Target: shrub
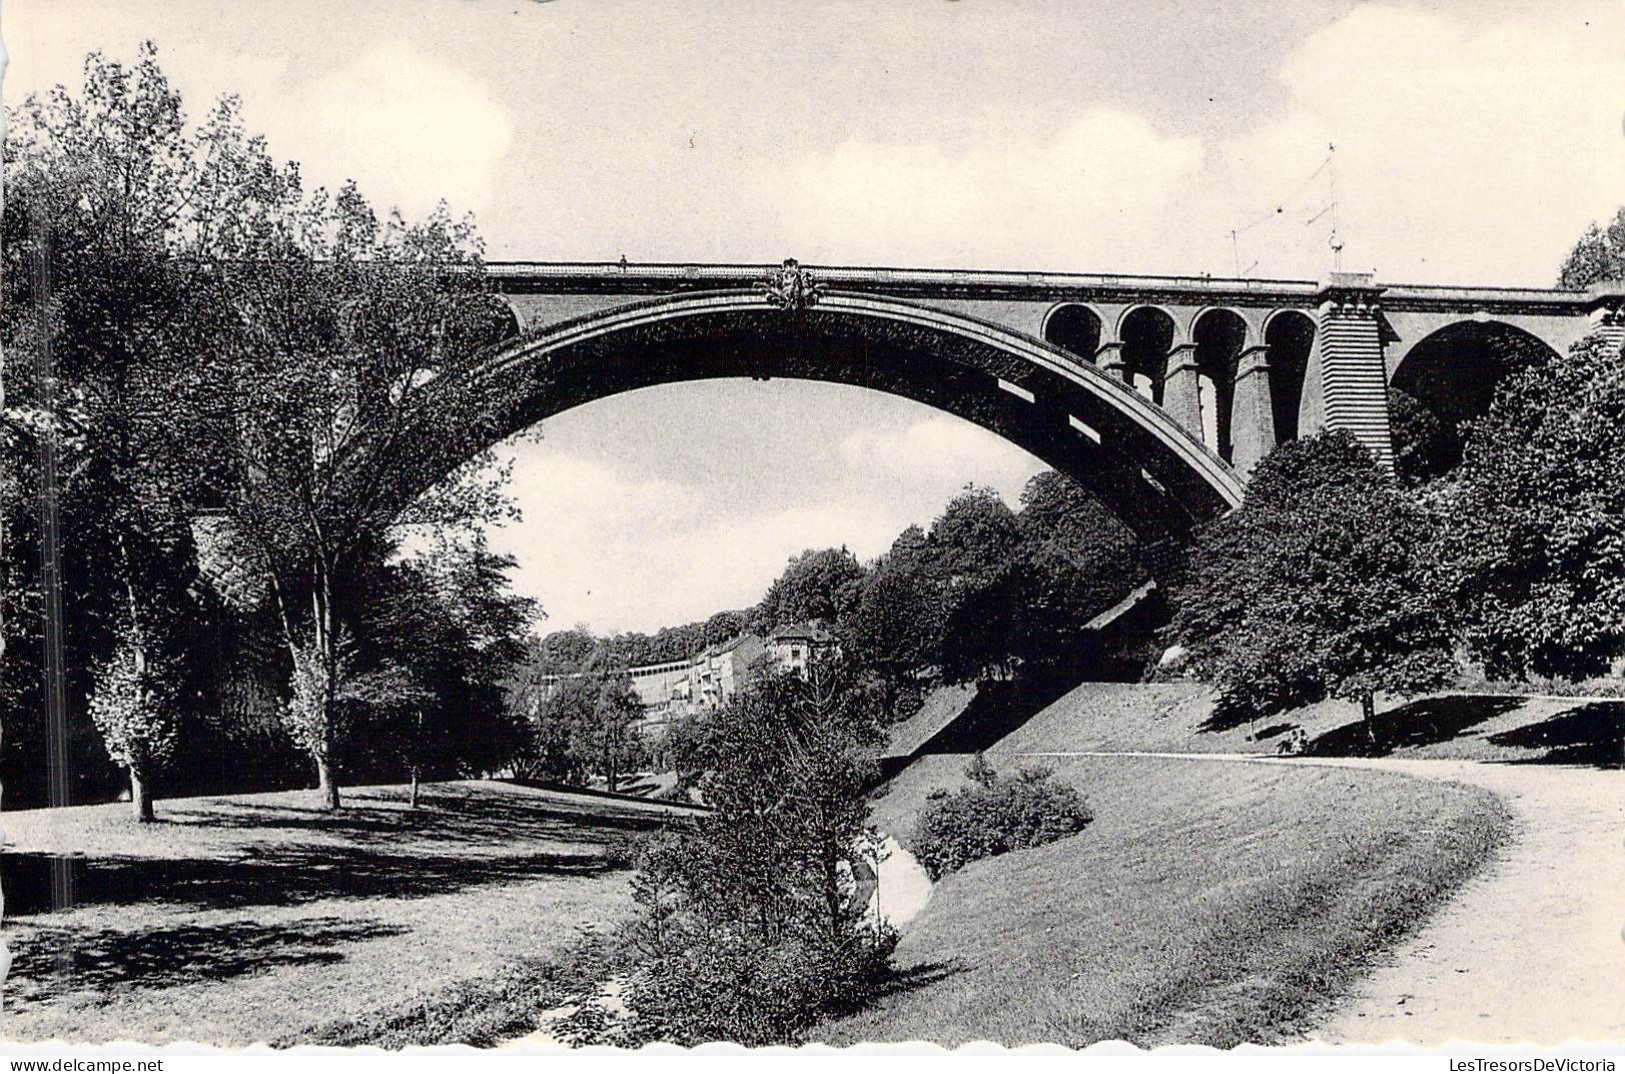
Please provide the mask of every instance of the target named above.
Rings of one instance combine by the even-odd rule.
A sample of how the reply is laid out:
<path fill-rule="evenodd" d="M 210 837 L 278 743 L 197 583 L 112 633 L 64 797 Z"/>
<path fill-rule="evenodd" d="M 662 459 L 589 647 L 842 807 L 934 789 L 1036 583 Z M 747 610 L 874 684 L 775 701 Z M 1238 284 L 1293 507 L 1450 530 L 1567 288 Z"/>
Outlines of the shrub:
<path fill-rule="evenodd" d="M 888 987 L 895 977 L 889 960 L 897 938 L 890 929 L 861 928 L 838 941 L 826 936 L 793 933 L 770 941 L 747 928 L 683 929 L 684 939 L 661 958 L 647 962 L 628 982 L 627 999 L 633 1013 L 623 1043 L 663 1042 L 694 1046 L 711 1041 L 727 1041 L 751 1047 L 800 1044 L 814 1024 L 860 1010 Z"/>
<path fill-rule="evenodd" d="M 1020 849 L 1044 845 L 1077 833 L 1094 818 L 1082 796 L 1072 787 L 1055 781 L 1053 770 L 1041 767 L 1021 767 L 1013 780 L 1004 781 L 979 753 L 964 770 L 972 785 L 951 794 L 945 790 L 933 791 L 919 817 L 912 850 L 933 881 L 974 861 Z"/>

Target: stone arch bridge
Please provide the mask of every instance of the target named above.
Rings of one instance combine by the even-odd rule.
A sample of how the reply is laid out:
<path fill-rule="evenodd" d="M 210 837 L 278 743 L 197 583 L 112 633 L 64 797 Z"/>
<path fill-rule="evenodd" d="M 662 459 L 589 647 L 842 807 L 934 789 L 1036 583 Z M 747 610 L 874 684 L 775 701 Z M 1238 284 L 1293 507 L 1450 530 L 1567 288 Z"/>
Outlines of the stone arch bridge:
<path fill-rule="evenodd" d="M 1348 430 L 1385 463 L 1391 462 L 1390 392 L 1398 387 L 1453 422 L 1483 409 L 1509 350 L 1564 349 L 1592 331 L 1604 331 L 1618 347 L 1625 328 L 1620 291 L 1382 285 L 1366 274 L 1336 273 L 1322 281 L 805 266 L 787 260 L 781 265 L 503 262 L 488 266 L 493 287 L 512 312 L 511 336 L 481 372 L 501 405 L 491 428 L 503 434 L 598 398 L 656 384 L 730 376 L 803 378 L 847 383 L 907 396 L 990 428 L 1085 484 L 1137 531 L 1152 542 L 1178 537 L 1239 503 L 1250 468 L 1277 443 L 1323 429 Z"/>

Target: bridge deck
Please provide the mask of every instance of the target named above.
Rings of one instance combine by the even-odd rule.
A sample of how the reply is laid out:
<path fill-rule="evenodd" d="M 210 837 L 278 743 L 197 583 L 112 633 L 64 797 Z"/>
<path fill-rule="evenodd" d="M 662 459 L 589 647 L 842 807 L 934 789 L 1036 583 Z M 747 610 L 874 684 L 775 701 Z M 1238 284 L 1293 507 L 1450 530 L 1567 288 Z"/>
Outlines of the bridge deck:
<path fill-rule="evenodd" d="M 833 286 L 887 294 L 1044 299 L 1133 298 L 1141 300 L 1176 299 L 1312 306 L 1328 285 L 1321 280 L 1217 277 L 1202 275 L 1146 275 L 823 265 L 803 267 L 820 281 Z M 751 287 L 780 267 L 769 263 L 648 263 L 501 261 L 486 266 L 500 290 L 513 293 L 647 293 Z M 1598 296 L 1589 292 L 1541 288 L 1375 283 L 1383 304 L 1396 309 L 1440 308 L 1538 312 L 1554 315 L 1581 315 L 1597 304 Z"/>

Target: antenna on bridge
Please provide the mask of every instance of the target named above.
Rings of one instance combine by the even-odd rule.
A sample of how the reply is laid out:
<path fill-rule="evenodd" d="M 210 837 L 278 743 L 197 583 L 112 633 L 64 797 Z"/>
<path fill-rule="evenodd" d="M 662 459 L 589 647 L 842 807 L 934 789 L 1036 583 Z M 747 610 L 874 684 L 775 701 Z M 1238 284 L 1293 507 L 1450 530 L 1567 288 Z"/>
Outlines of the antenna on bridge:
<path fill-rule="evenodd" d="M 1335 177 L 1329 175 L 1330 191 L 1327 202 L 1320 201 L 1313 192 L 1320 175 L 1332 169 L 1335 146 L 1329 144 L 1327 156 L 1283 199 L 1257 218 L 1241 226 L 1230 229 L 1233 267 L 1237 278 L 1244 278 L 1261 264 L 1256 258 L 1243 268 L 1239 245 L 1240 237 L 1279 219 L 1282 223 L 1302 212 L 1312 213 L 1303 222 L 1304 227 L 1312 227 L 1329 213 L 1332 217 L 1330 241 L 1335 251 L 1342 249 L 1337 225 Z"/>
<path fill-rule="evenodd" d="M 1344 245 L 1339 232 L 1339 224 L 1335 169 L 1335 143 L 1329 143 L 1327 163 L 1330 200 L 1329 209 L 1331 217 L 1331 229 L 1328 241 L 1333 257 L 1333 272 L 1341 271 L 1342 267 L 1341 255 Z"/>

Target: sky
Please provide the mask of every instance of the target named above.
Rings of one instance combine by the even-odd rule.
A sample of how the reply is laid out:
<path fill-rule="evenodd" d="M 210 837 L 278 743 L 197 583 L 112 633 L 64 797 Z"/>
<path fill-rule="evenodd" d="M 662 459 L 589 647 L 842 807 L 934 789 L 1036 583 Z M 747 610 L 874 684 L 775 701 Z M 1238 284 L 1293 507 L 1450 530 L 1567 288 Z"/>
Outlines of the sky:
<path fill-rule="evenodd" d="M 247 123 L 316 184 L 355 178 L 374 202 L 421 214 L 441 199 L 475 214 L 492 259 L 802 261 L 1317 278 L 1330 267 L 1329 233 L 1335 218 L 1345 265 L 1388 281 L 1546 285 L 1583 227 L 1625 202 L 1625 4 L 1560 0 L 1236 3 L 919 0 L 893 3 L 577 0 L 352 0 L 344 5 L 304 0 L 3 0 L 7 103 L 57 82 L 74 85 L 90 48 L 128 59 L 148 36 L 195 116 L 223 91 L 241 95 Z M 928 522 L 966 482 L 992 485 L 1012 500 L 1041 463 L 989 433 L 919 405 L 854 388 L 779 381 L 668 385 L 594 403 L 549 420 L 539 436 L 506 445 L 525 522 L 494 533 L 492 543 L 520 558 L 515 585 L 543 602 L 548 628 L 649 629 L 752 603 L 795 551 L 834 543 L 872 557 L 910 522 Z"/>

